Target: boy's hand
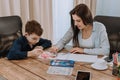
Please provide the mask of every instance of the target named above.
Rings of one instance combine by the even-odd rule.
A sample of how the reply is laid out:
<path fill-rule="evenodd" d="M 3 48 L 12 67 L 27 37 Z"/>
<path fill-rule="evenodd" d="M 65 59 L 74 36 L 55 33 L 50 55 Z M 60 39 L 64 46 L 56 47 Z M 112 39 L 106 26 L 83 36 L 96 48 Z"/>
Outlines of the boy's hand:
<path fill-rule="evenodd" d="M 38 48 L 39 49 L 36 48 L 31 51 L 28 51 L 28 56 L 29 56 L 32 57 L 30 56 L 37 57 L 42 53 L 43 53 L 43 50 Z"/>
<path fill-rule="evenodd" d="M 35 49 L 42 49 L 43 51 L 43 47 L 41 46 L 36 46 Z"/>

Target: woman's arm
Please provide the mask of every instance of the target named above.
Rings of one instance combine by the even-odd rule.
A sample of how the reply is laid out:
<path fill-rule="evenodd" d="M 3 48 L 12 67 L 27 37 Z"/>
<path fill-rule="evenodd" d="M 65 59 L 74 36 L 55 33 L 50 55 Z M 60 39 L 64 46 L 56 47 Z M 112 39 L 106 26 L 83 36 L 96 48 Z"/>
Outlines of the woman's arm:
<path fill-rule="evenodd" d="M 98 43 L 97 46 L 95 46 L 95 48 L 91 49 L 84 48 L 84 53 L 87 53 L 87 54 L 96 54 L 96 55 L 108 55 L 110 50 L 109 40 L 108 39 L 107 33 L 105 27 L 102 28 L 102 30 L 100 31 L 100 33 L 98 33 L 97 37 L 95 38 L 95 41 L 99 41 L 97 42 Z M 95 45 L 96 45 L 96 44 Z"/>
<path fill-rule="evenodd" d="M 72 28 L 69 28 L 69 29 L 65 34 L 63 37 L 64 38 L 61 38 L 55 46 L 58 48 L 58 51 L 62 49 L 73 37 L 73 33 Z"/>

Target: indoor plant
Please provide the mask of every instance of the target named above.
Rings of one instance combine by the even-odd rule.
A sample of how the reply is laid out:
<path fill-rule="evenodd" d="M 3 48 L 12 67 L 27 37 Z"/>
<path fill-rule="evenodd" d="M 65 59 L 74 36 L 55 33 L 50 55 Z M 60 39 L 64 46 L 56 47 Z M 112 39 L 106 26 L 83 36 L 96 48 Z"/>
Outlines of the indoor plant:
<path fill-rule="evenodd" d="M 118 76 L 117 80 L 120 80 L 120 64 L 118 67 L 118 71 L 117 78 Z"/>

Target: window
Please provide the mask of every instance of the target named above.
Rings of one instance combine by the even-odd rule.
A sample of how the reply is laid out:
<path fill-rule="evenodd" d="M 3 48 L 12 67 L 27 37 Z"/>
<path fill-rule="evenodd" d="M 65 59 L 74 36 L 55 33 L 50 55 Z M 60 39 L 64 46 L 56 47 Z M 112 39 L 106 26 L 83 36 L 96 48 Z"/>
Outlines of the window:
<path fill-rule="evenodd" d="M 73 0 L 53 0 L 53 44 L 57 43 L 57 41 L 59 41 L 64 35 L 69 28 L 71 23 L 70 22 L 70 17 L 69 13 L 71 9 L 72 11 L 73 5 Z"/>
<path fill-rule="evenodd" d="M 97 4 L 96 8 L 97 6 L 96 11 L 96 15 L 100 15 L 113 16 L 119 16 L 120 18 L 120 4 L 119 6 L 120 0 L 97 0 Z"/>

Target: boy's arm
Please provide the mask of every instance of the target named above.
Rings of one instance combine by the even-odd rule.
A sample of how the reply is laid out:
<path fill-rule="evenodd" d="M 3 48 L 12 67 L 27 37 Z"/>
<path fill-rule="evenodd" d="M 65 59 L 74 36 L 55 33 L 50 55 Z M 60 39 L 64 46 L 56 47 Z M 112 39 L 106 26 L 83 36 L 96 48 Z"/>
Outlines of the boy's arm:
<path fill-rule="evenodd" d="M 10 50 L 9 51 L 8 55 L 7 56 L 8 59 L 10 60 L 17 59 L 15 60 L 19 59 L 23 59 L 27 57 L 27 51 L 21 51 L 22 46 L 21 48 L 22 45 L 18 39 L 16 40 L 15 40 Z"/>
<path fill-rule="evenodd" d="M 39 45 L 40 46 L 44 47 L 42 48 L 44 49 L 48 48 L 49 46 L 50 48 L 52 44 L 51 41 L 46 39 L 40 38 Z"/>

